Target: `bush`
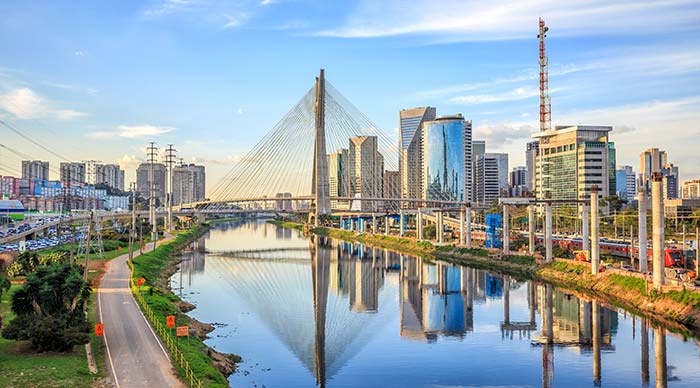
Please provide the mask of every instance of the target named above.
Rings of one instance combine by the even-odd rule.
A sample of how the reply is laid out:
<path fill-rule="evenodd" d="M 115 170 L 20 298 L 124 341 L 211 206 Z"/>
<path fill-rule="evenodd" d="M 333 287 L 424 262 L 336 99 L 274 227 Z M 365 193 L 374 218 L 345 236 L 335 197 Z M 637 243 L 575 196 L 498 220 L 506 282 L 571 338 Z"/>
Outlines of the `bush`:
<path fill-rule="evenodd" d="M 430 240 L 435 239 L 436 235 L 436 225 L 432 224 L 423 227 L 423 235 L 424 239 Z"/>
<path fill-rule="evenodd" d="M 82 280 L 82 275 L 77 268 L 66 264 L 53 264 L 38 267 L 35 272 L 28 277 L 26 283 L 12 295 L 12 310 L 16 316 L 2 332 L 2 336 L 7 339 L 22 340 L 30 340 L 34 349 L 41 352 L 46 351 L 67 351 L 72 350 L 73 346 L 88 343 L 90 328 L 83 311 L 84 306 L 87 302 L 90 291 L 89 285 Z"/>

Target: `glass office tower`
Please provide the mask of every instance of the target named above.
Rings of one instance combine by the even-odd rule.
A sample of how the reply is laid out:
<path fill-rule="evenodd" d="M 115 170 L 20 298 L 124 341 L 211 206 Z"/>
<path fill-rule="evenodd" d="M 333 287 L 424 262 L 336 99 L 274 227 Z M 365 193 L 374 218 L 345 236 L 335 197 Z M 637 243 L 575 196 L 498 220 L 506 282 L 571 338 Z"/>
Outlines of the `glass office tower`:
<path fill-rule="evenodd" d="M 470 201 L 472 168 L 471 154 L 471 121 L 465 121 L 461 113 L 460 115 L 439 117 L 434 121 L 426 122 L 423 127 L 422 178 L 422 199 L 433 200 Z"/>

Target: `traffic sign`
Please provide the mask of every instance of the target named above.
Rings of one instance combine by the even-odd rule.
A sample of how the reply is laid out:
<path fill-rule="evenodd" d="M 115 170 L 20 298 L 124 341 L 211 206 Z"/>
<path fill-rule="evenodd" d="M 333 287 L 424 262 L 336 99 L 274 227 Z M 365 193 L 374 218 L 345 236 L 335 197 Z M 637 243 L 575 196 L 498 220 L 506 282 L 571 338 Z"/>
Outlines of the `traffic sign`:
<path fill-rule="evenodd" d="M 178 326 L 176 329 L 176 335 L 177 337 L 188 336 L 189 334 L 189 327 L 187 326 Z"/>
<path fill-rule="evenodd" d="M 172 329 L 173 328 L 175 327 L 175 317 L 171 315 L 166 317 L 166 323 L 167 327 Z"/>
<path fill-rule="evenodd" d="M 104 336 L 104 324 L 100 323 L 96 323 L 98 324 L 95 324 L 95 336 Z"/>

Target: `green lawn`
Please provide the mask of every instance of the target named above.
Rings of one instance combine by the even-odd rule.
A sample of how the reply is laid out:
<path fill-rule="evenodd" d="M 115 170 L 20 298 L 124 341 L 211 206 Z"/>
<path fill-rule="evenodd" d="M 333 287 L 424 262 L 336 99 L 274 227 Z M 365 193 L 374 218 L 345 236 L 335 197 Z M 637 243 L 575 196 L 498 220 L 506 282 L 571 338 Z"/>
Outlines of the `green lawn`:
<path fill-rule="evenodd" d="M 63 387 L 83 387 L 88 388 L 95 387 L 99 379 L 104 376 L 104 369 L 96 376 L 90 374 L 87 365 L 84 347 L 76 347 L 72 353 L 51 353 L 37 354 L 31 351 L 28 341 L 21 341 L 7 340 L 0 338 L 0 387 L 4 388 Z M 12 293 L 21 286 L 13 285 L 11 290 L 2 295 L 2 315 L 5 323 L 12 319 L 13 315 L 10 310 L 10 298 Z"/>

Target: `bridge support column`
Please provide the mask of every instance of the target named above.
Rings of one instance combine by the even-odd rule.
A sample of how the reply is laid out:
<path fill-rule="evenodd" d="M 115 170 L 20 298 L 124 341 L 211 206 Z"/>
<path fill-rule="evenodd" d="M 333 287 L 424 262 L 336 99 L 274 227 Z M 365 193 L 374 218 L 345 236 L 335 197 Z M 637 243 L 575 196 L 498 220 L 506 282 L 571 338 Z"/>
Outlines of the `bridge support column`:
<path fill-rule="evenodd" d="M 536 246 L 535 237 L 535 221 L 536 223 L 535 214 L 535 205 L 529 205 L 528 208 L 528 250 L 530 254 L 535 254 L 535 244 Z"/>
<path fill-rule="evenodd" d="M 423 228 L 422 209 L 418 207 L 418 211 L 416 215 L 416 220 L 417 226 L 416 224 L 417 230 L 417 240 L 423 240 Z"/>
<path fill-rule="evenodd" d="M 387 216 L 385 216 L 385 235 L 389 236 L 390 232 L 389 217 Z"/>
<path fill-rule="evenodd" d="M 504 283 L 503 287 L 504 309 L 504 324 L 509 326 L 510 322 L 510 282 L 508 276 L 504 275 L 503 278 Z"/>
<path fill-rule="evenodd" d="M 459 242 L 462 246 L 465 242 L 465 208 L 462 208 L 461 212 L 460 213 L 460 235 Z"/>
<path fill-rule="evenodd" d="M 600 246 L 599 223 L 598 194 L 596 186 L 591 187 L 591 194 L 590 198 L 591 204 L 591 253 L 591 272 L 594 276 L 599 273 L 600 255 Z"/>
<path fill-rule="evenodd" d="M 551 203 L 547 202 L 545 205 L 545 261 L 550 263 L 553 259 L 552 233 L 552 210 Z"/>
<path fill-rule="evenodd" d="M 403 237 L 405 234 L 405 217 L 404 210 L 402 209 L 400 209 L 399 220 L 399 233 L 400 237 Z"/>
<path fill-rule="evenodd" d="M 377 218 L 375 214 L 373 214 L 372 217 L 372 225 L 373 233 L 376 234 L 377 234 L 379 230 L 378 227 L 377 222 Z"/>
<path fill-rule="evenodd" d="M 601 386 L 601 354 L 600 350 L 601 344 L 601 326 L 598 302 L 595 299 L 592 304 L 592 326 L 593 336 L 592 340 L 593 350 L 593 368 L 594 386 L 598 387 Z"/>
<path fill-rule="evenodd" d="M 582 209 L 582 250 L 587 251 L 589 256 L 587 257 L 591 257 L 590 252 L 590 221 L 589 219 L 590 209 L 588 204 L 583 204 Z"/>
<path fill-rule="evenodd" d="M 471 212 L 471 208 L 469 205 L 466 209 L 465 213 L 466 223 L 466 233 L 465 237 L 466 239 L 465 244 L 468 249 L 472 248 L 471 224 L 472 218 Z"/>
<path fill-rule="evenodd" d="M 509 226 L 510 222 L 509 217 L 509 212 L 508 205 L 503 205 L 503 253 L 507 255 L 510 251 L 509 242 Z"/>
<path fill-rule="evenodd" d="M 653 263 L 653 281 L 655 289 L 659 289 L 665 284 L 664 263 L 664 216 L 662 184 L 662 175 L 659 173 L 653 173 L 652 180 L 652 220 L 653 234 L 652 241 Z"/>
<path fill-rule="evenodd" d="M 648 270 L 648 261 L 647 238 L 647 202 L 645 189 L 643 188 L 639 193 L 638 208 L 638 240 L 639 252 L 638 256 L 639 262 L 639 271 L 645 274 Z"/>
<path fill-rule="evenodd" d="M 666 330 L 663 328 L 654 328 L 654 343 L 655 359 L 656 381 L 656 388 L 667 388 L 667 367 Z"/>
<path fill-rule="evenodd" d="M 437 213 L 437 219 L 436 232 L 437 242 L 439 243 L 443 243 L 444 241 L 444 226 L 443 219 L 444 213 L 441 211 Z"/>
<path fill-rule="evenodd" d="M 649 369 L 649 341 L 647 323 L 647 319 L 642 317 L 640 320 L 641 322 L 640 332 L 641 336 L 641 376 L 642 382 L 644 386 L 648 385 L 650 376 Z"/>

